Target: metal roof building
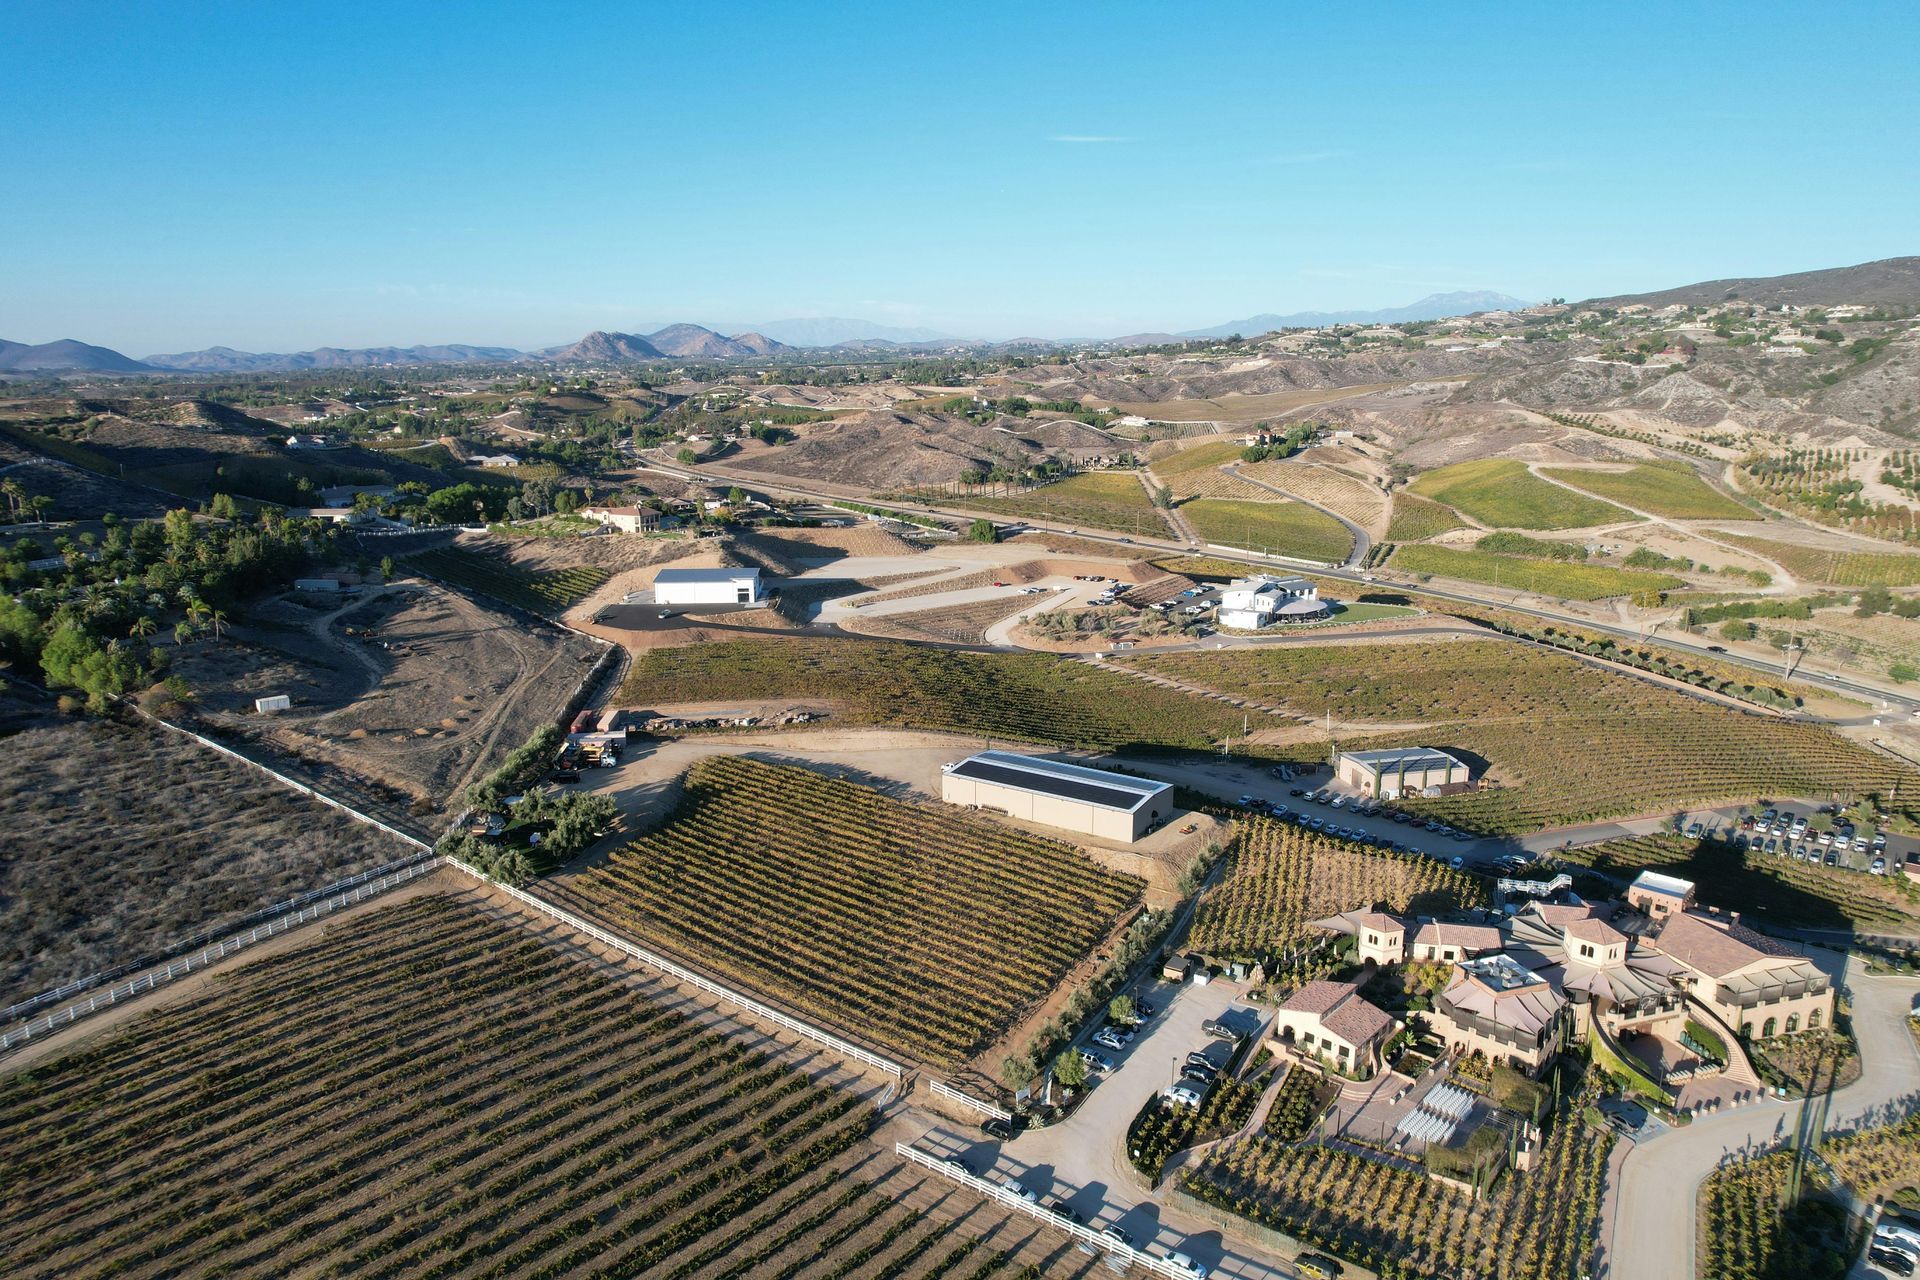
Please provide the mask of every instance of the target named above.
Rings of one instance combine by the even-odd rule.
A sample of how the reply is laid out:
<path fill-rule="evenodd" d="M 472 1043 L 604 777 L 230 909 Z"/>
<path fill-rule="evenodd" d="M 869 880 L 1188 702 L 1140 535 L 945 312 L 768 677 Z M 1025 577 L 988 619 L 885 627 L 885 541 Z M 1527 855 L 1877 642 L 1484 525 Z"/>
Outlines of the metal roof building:
<path fill-rule="evenodd" d="M 1438 794 L 1449 788 L 1463 787 L 1470 781 L 1471 771 L 1466 763 L 1439 749 L 1415 747 L 1340 753 L 1337 774 L 1339 781 L 1371 796 L 1396 799 L 1406 795 Z"/>
<path fill-rule="evenodd" d="M 942 797 L 946 802 L 1002 811 L 1013 817 L 1109 840 L 1132 843 L 1172 815 L 1171 785 L 1033 756 L 989 750 L 943 767 Z"/>
<path fill-rule="evenodd" d="M 738 568 L 667 568 L 659 571 L 654 578 L 654 602 L 658 604 L 746 604 L 759 602 L 761 598 L 760 570 L 756 567 Z"/>

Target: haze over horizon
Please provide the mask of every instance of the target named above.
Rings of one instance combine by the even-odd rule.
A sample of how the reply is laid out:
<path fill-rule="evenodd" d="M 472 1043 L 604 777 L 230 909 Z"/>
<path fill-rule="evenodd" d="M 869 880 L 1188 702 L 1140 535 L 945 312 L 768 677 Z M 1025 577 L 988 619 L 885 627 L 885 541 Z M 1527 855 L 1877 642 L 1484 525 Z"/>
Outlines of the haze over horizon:
<path fill-rule="evenodd" d="M 963 25 L 935 13 L 847 6 L 827 14 L 748 5 L 723 41 L 700 10 L 623 15 L 559 5 L 532 27 L 511 7 L 290 11 L 28 3 L 10 14 L 14 73 L 0 91 L 9 119 L 35 122 L 0 139 L 0 163 L 20 178 L 0 194 L 0 336 L 29 343 L 72 337 L 139 356 L 222 345 L 258 350 L 460 342 L 539 349 L 600 329 L 641 332 L 680 320 L 843 316 L 970 337 L 1086 337 L 1199 329 L 1255 314 L 1388 308 L 1456 289 L 1574 298 L 1827 267 L 1914 252 L 1920 95 L 1908 71 L 1920 14 L 1890 2 L 1833 10 L 1703 5 L 1645 27 L 1604 12 L 1537 15 L 1483 5 L 1349 14 L 1238 5 L 1210 8 L 1206 24 L 1171 30 L 1146 5 L 976 9 Z M 1871 120 L 1849 114 L 1846 101 L 1876 103 Z"/>

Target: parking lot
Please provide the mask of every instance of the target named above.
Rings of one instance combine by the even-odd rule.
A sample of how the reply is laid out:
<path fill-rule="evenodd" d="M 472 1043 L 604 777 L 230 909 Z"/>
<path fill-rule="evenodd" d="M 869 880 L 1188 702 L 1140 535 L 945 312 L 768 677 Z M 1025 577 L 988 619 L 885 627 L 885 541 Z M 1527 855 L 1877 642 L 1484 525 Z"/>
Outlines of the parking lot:
<path fill-rule="evenodd" d="M 1686 815 L 1681 825 L 1681 833 L 1691 836 L 1713 836 L 1740 846 L 1756 848 L 1763 854 L 1872 874 L 1900 874 L 1905 861 L 1920 856 L 1920 847 L 1912 837 L 1896 835 L 1879 836 L 1871 827 L 1837 825 L 1831 813 L 1822 813 L 1822 806 L 1789 802 L 1770 807 L 1777 816 L 1768 819 L 1764 808 L 1750 825 L 1731 817 Z"/>
<path fill-rule="evenodd" d="M 1241 985 L 1218 980 L 1205 985 L 1145 982 L 1133 993 L 1156 1008 L 1124 1050 L 1096 1049 L 1113 1062 L 1112 1070 L 1095 1075 L 1088 1094 L 1069 1119 L 1047 1128 L 1022 1131 L 1010 1142 L 998 1142 L 956 1125 L 928 1129 L 915 1144 L 929 1152 L 957 1157 L 974 1172 L 1004 1183 L 1010 1180 L 1031 1191 L 1040 1203 L 1056 1199 L 1093 1227 L 1117 1226 L 1138 1246 L 1160 1255 L 1181 1250 L 1218 1277 L 1268 1278 L 1286 1275 L 1225 1241 L 1218 1230 L 1165 1209 L 1139 1188 L 1145 1179 L 1128 1167 L 1124 1141 L 1133 1118 L 1154 1095 L 1176 1080 L 1189 1052 L 1220 1045 L 1219 1060 L 1224 1061 L 1228 1042 L 1208 1036 L 1202 1025 L 1234 1008 L 1246 1009 Z M 1243 1025 L 1250 1031 L 1261 1025 L 1249 1009 Z M 1091 1030 L 1079 1043 L 1091 1047 Z"/>

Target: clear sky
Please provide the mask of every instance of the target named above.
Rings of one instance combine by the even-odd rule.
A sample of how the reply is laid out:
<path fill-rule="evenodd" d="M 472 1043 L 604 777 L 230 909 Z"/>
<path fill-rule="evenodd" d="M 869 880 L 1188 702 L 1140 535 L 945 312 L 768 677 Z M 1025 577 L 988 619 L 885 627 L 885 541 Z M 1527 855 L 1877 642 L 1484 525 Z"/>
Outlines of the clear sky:
<path fill-rule="evenodd" d="M 0 336 L 29 343 L 74 336 L 140 355 L 222 344 L 258 351 L 427 341 L 551 345 L 593 330 L 838 315 L 978 336 L 1101 336 L 1206 326 L 1261 312 L 1399 305 L 1434 291 L 1489 287 L 1530 299 L 1658 288 L 1717 276 L 1779 273 L 1920 252 L 1920 4 L 1898 3 L 1645 5 L 1196 3 L 726 4 L 88 3 L 17 0 L 5 7 L 0 143 Z"/>

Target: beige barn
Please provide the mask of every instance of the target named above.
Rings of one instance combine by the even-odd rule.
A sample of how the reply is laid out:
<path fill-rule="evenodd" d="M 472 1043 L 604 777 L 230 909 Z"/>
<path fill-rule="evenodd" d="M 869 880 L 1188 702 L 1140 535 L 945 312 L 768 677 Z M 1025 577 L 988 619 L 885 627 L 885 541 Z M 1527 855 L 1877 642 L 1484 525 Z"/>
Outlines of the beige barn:
<path fill-rule="evenodd" d="M 990 750 L 943 767 L 942 799 L 950 803 L 1001 811 L 1012 817 L 1115 842 L 1134 842 L 1173 816 L 1172 789 L 1168 784 L 1041 758 Z"/>
<path fill-rule="evenodd" d="M 1469 765 L 1445 752 L 1431 748 L 1400 748 L 1383 750 L 1343 752 L 1338 756 L 1337 775 L 1339 782 L 1366 795 L 1384 799 L 1444 793 L 1466 787 L 1472 778 Z"/>

